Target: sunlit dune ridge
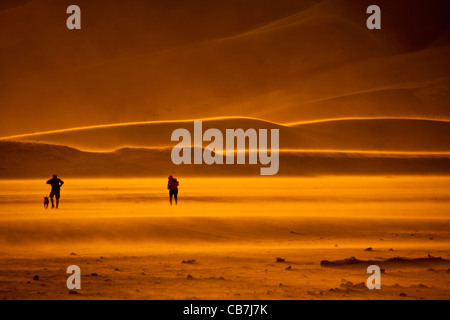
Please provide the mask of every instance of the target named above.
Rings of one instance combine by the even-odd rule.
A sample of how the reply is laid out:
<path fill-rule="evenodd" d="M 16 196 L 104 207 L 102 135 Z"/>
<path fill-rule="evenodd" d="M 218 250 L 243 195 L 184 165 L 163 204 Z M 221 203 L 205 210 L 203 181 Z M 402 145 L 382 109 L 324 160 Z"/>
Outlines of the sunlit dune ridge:
<path fill-rule="evenodd" d="M 103 125 L 98 125 L 78 127 L 63 129 L 23 134 L 11 136 L 0 137 L 0 140 L 10 140 L 20 138 L 25 138 L 35 136 L 57 133 L 71 132 L 75 131 L 95 129 L 104 128 L 113 128 L 118 127 L 135 125 L 156 124 L 177 124 L 188 123 L 196 121 L 212 121 L 217 120 L 240 119 L 246 119 L 259 121 L 263 121 L 279 126 L 289 126 L 288 124 L 284 124 L 278 123 L 272 121 L 268 121 L 252 117 L 230 117 L 223 116 L 219 117 L 213 117 L 198 119 L 174 120 L 145 121 L 135 122 L 116 123 Z M 308 121 L 303 123 L 309 123 Z"/>
<path fill-rule="evenodd" d="M 432 119 L 384 117 L 372 118 L 355 118 L 327 119 L 319 121 L 309 121 L 286 123 L 285 124 L 249 117 L 216 117 L 200 119 L 203 132 L 211 128 L 219 129 L 225 138 L 227 129 L 256 129 L 268 129 L 270 134 L 272 129 L 279 129 L 279 148 L 288 152 L 311 151 L 332 151 L 389 153 L 398 152 L 430 154 L 435 153 L 442 154 L 450 151 L 450 142 L 442 137 L 450 136 L 450 121 L 446 120 Z M 192 140 L 194 133 L 194 119 L 187 120 L 135 122 L 73 128 L 4 137 L 0 140 L 8 140 L 47 143 L 67 146 L 86 151 L 100 151 L 105 152 L 112 151 L 122 148 L 150 148 L 154 149 L 174 147 L 177 143 L 171 140 L 172 132 L 179 128 L 184 128 L 190 131 Z M 207 148 L 209 143 L 204 142 L 202 147 Z"/>
<path fill-rule="evenodd" d="M 195 121 L 209 121 L 222 120 L 245 119 L 260 121 L 263 121 L 274 125 L 288 127 L 300 125 L 304 124 L 317 123 L 336 121 L 353 120 L 365 120 L 382 119 L 389 120 L 393 119 L 408 120 L 417 120 L 443 122 L 450 122 L 450 120 L 442 118 L 441 119 L 425 118 L 415 118 L 393 117 L 351 117 L 331 119 L 312 120 L 306 121 L 301 121 L 286 123 L 279 123 L 258 118 L 252 117 L 245 117 L 241 116 L 237 117 L 229 116 L 220 116 L 218 117 L 211 117 L 199 119 L 173 120 L 144 121 L 136 122 L 115 123 L 111 124 L 87 126 L 39 132 L 19 134 L 19 135 L 0 137 L 0 140 L 10 140 L 19 138 L 23 138 L 47 134 L 68 132 L 101 128 L 119 127 L 123 126 L 149 124 L 170 123 L 187 123 Z"/>

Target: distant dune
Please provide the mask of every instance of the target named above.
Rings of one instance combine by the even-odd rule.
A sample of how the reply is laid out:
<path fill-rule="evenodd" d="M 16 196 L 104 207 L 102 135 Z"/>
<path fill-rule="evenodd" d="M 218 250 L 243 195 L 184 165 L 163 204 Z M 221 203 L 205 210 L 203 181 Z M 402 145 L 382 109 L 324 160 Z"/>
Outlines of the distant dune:
<path fill-rule="evenodd" d="M 376 151 L 437 152 L 450 152 L 450 141 L 444 138 L 450 136 L 450 122 L 446 121 L 419 120 L 409 119 L 339 119 L 283 125 L 257 119 L 243 118 L 220 118 L 203 120 L 203 130 L 210 128 L 217 128 L 225 135 L 226 129 L 280 129 L 280 148 L 292 150 Z M 3 139 L 20 141 L 41 142 L 67 146 L 87 151 L 113 151 L 120 148 L 153 148 L 157 147 L 170 148 L 178 143 L 171 141 L 171 133 L 178 128 L 187 128 L 193 136 L 193 121 L 134 123 L 71 129 L 54 132 L 39 133 L 14 137 L 8 137 Z"/>
<path fill-rule="evenodd" d="M 180 176 L 259 176 L 261 165 L 181 165 L 177 166 L 172 163 L 170 155 L 171 149 L 166 148 L 156 149 L 146 149 L 126 148 L 111 152 L 84 152 L 68 147 L 53 145 L 7 141 L 0 141 L 0 178 L 43 178 L 55 172 L 66 177 L 158 177 L 173 174 Z M 415 154 L 338 152 L 334 151 L 324 152 L 309 152 L 281 151 L 280 156 L 280 169 L 277 175 L 284 176 L 358 175 L 450 175 L 450 154 Z"/>
<path fill-rule="evenodd" d="M 170 151 L 177 143 L 171 141 L 171 133 L 178 128 L 193 129 L 193 119 L 204 119 L 203 129 L 280 129 L 280 174 L 303 175 L 339 174 L 447 174 L 450 130 L 450 38 L 449 1 L 420 2 L 379 0 L 377 4 L 382 8 L 382 30 L 367 30 L 367 8 L 372 1 L 320 0 L 279 1 L 239 0 L 176 0 L 168 2 L 136 0 L 124 6 L 122 1 L 112 0 L 105 6 L 99 2 L 81 0 L 76 3 L 82 8 L 82 30 L 70 31 L 66 28 L 66 1 L 15 1 L 7 0 L 0 5 L 0 144 L 0 177 L 34 177 L 54 170 L 75 176 L 151 176 L 170 171 L 194 175 L 200 174 L 235 175 L 257 174 L 260 166 L 174 166 L 170 160 Z"/>
<path fill-rule="evenodd" d="M 448 264 L 449 261 L 440 257 L 415 258 L 411 259 L 398 257 L 384 260 L 368 260 L 368 261 L 356 259 L 355 257 L 351 257 L 346 259 L 334 261 L 322 260 L 321 262 L 321 266 L 327 267 L 344 266 L 361 264 L 370 265 L 379 265 L 383 266 L 400 264 L 412 266 L 417 265 L 421 265 L 434 264 L 432 265 L 441 264 Z"/>
<path fill-rule="evenodd" d="M 377 1 L 383 12 L 382 30 L 376 31 L 366 29 L 366 8 L 373 3 L 367 0 L 357 1 L 332 0 L 266 1 L 206 1 L 133 1 L 124 6 L 121 1 L 109 1 L 106 7 L 97 2 L 81 0 L 76 3 L 83 9 L 83 28 L 78 32 L 70 32 L 65 27 L 66 2 L 43 0 L 29 2 L 18 7 L 0 11 L 0 51 L 0 136 L 102 124 L 157 120 L 199 118 L 221 116 L 248 116 L 283 122 L 349 117 L 388 117 L 449 119 L 450 23 L 448 17 L 450 3 L 446 0 L 413 2 L 405 0 L 392 1 L 384 0 Z"/>

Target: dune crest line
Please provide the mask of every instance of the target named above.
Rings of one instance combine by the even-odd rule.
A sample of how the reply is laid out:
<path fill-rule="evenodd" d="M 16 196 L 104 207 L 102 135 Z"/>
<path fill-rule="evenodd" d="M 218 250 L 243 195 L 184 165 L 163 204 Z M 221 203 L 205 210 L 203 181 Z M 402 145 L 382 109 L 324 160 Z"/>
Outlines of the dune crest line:
<path fill-rule="evenodd" d="M 426 121 L 443 122 L 448 123 L 450 120 L 445 119 L 423 118 L 393 117 L 355 117 L 335 118 L 312 120 L 294 122 L 284 123 L 280 123 L 255 117 L 237 116 L 220 116 L 216 117 L 210 117 L 198 119 L 168 120 L 158 120 L 146 121 L 128 122 L 86 126 L 61 129 L 22 134 L 0 137 L 0 140 L 10 140 L 36 136 L 50 134 L 72 132 L 96 129 L 106 128 L 123 127 L 135 125 L 158 124 L 165 124 L 188 123 L 196 121 L 203 121 L 234 120 L 250 120 L 259 121 L 279 126 L 286 127 L 299 126 L 297 125 L 308 124 L 321 123 L 342 121 L 355 120 L 411 120 Z"/>

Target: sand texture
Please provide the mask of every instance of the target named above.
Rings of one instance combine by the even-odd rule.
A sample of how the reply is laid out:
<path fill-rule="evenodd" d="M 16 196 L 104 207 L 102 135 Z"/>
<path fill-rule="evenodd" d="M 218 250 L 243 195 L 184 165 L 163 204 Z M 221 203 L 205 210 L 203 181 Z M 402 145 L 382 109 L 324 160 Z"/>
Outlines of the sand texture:
<path fill-rule="evenodd" d="M 60 209 L 44 209 L 40 201 L 46 185 L 37 180 L 1 181 L 0 266 L 0 298 L 5 299 L 450 299 L 450 266 L 449 181 L 442 178 L 408 177 L 398 178 L 342 177 L 338 178 L 290 178 L 286 179 L 240 178 L 181 179 L 179 205 L 170 207 L 166 193 L 160 190 L 165 179 L 89 179 L 67 180 L 63 187 Z M 66 267 L 77 264 L 81 269 L 81 287 L 77 294 L 71 294 L 66 286 Z M 366 270 L 373 263 L 382 269 L 380 290 L 369 290 L 365 284 L 368 277 Z M 36 274 L 40 280 L 32 280 Z"/>

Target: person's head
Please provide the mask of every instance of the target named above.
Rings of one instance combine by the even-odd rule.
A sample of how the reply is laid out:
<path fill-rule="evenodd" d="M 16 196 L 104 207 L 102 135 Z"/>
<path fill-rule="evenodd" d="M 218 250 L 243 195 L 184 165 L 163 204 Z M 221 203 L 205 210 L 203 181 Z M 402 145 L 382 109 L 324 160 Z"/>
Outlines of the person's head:
<path fill-rule="evenodd" d="M 174 179 L 173 178 L 173 176 L 171 175 L 167 178 L 170 180 Z"/>
<path fill-rule="evenodd" d="M 57 174 L 53 174 L 53 178 L 57 179 L 55 178 L 57 178 Z"/>

